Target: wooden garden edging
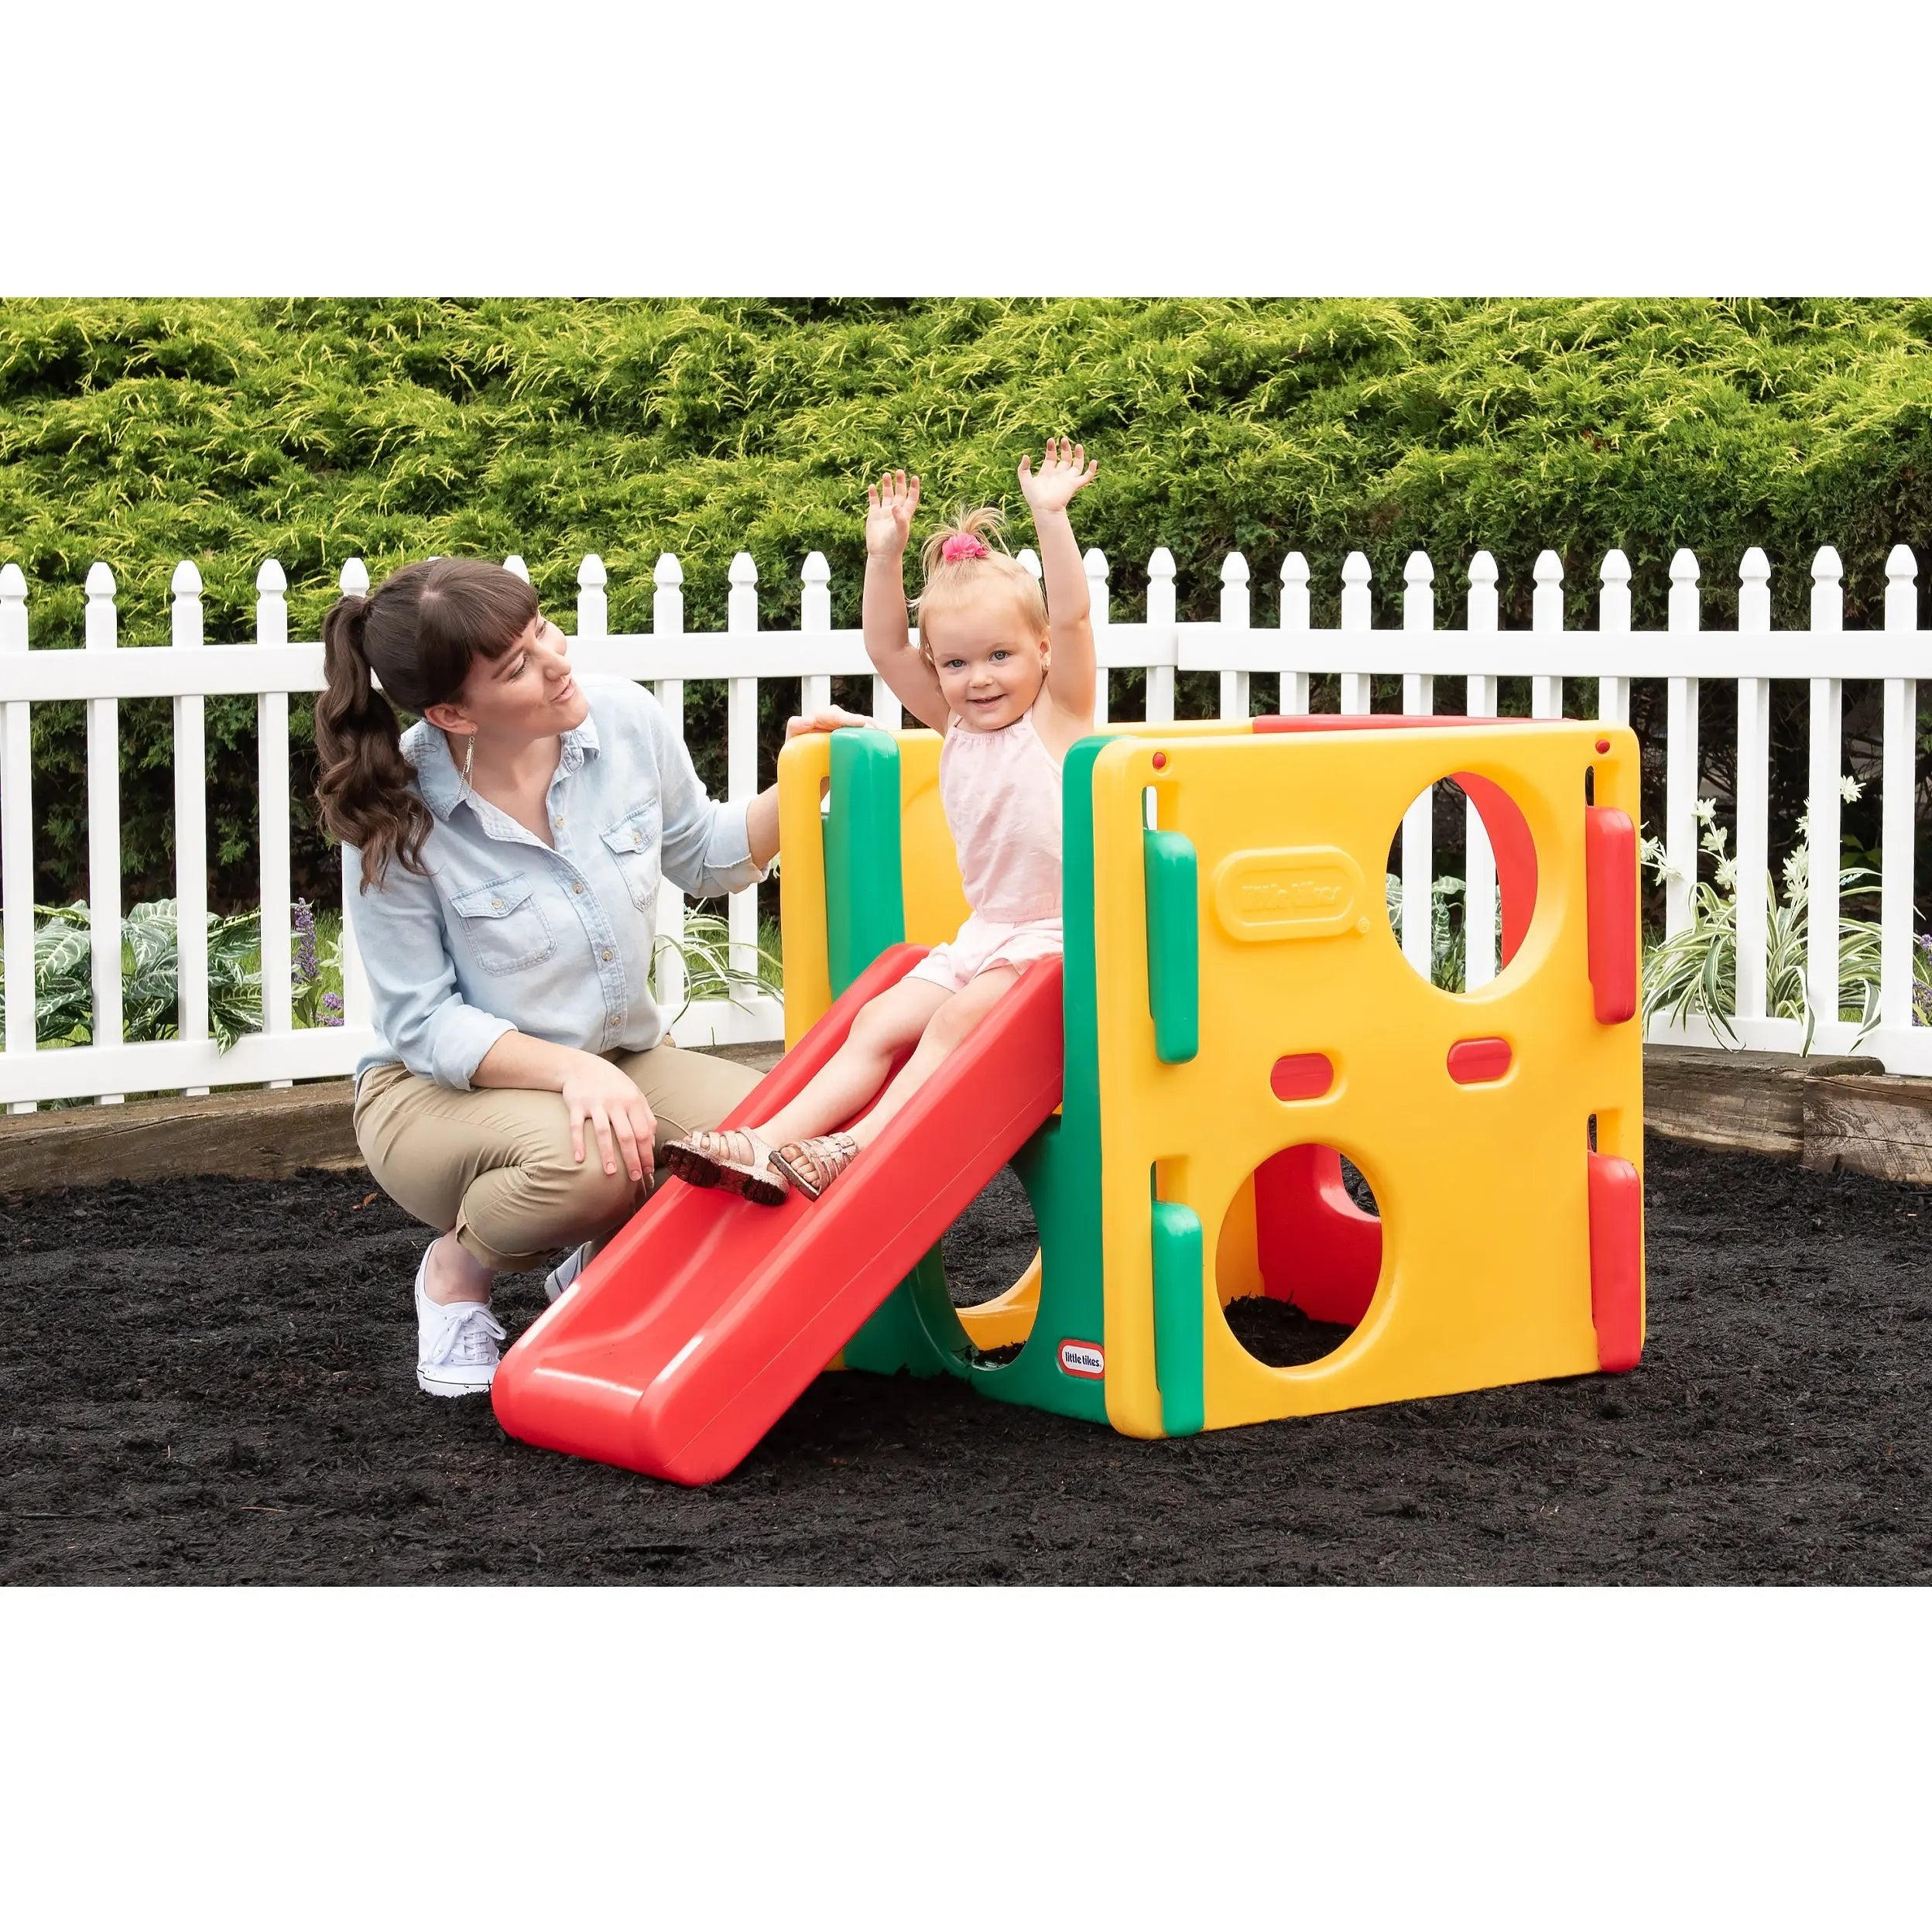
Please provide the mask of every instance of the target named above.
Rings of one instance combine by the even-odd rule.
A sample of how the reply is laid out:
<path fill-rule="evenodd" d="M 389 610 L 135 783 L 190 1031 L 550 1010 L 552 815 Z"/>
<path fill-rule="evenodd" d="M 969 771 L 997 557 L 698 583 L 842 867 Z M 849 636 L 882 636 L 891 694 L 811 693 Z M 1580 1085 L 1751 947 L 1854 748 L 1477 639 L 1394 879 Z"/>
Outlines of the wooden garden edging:
<path fill-rule="evenodd" d="M 1932 1079 L 1884 1074 L 1876 1059 L 1738 1052 L 1652 1046 L 1645 1048 L 1645 1114 L 1648 1130 L 1705 1146 L 1794 1159 L 1813 1171 L 1848 1170 L 1917 1184 L 1932 1184 Z"/>
<path fill-rule="evenodd" d="M 279 1090 L 231 1089 L 191 1099 L 176 1097 L 0 1117 L 0 1195 L 32 1194 L 54 1188 L 213 1176 L 276 1179 L 303 1168 L 350 1169 L 362 1165 L 351 1127 L 352 1083 L 329 1080 Z M 776 1042 L 704 1050 L 764 1069 L 775 1064 L 783 1048 Z"/>

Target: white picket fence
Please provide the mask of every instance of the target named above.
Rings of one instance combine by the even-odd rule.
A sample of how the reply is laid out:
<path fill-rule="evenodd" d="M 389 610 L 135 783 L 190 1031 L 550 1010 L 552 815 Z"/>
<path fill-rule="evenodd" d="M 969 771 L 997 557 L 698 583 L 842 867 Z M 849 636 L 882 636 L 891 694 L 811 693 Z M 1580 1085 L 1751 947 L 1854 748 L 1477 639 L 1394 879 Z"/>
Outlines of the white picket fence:
<path fill-rule="evenodd" d="M 7 1012 L 0 1103 L 18 1112 L 44 1102 L 346 1075 L 372 1038 L 369 993 L 355 950 L 354 906 L 345 892 L 344 1024 L 297 1029 L 291 1002 L 289 694 L 322 687 L 321 645 L 289 642 L 284 572 L 272 560 L 260 569 L 253 643 L 207 646 L 197 567 L 183 561 L 173 574 L 171 647 L 120 649 L 114 576 L 104 563 L 89 571 L 84 650 L 29 650 L 27 587 L 17 564 L 0 567 L 0 872 Z M 1371 628 L 1371 567 L 1358 551 L 1345 563 L 1338 628 L 1311 625 L 1307 563 L 1293 553 L 1281 564 L 1277 608 L 1257 623 L 1245 558 L 1225 559 L 1216 621 L 1177 622 L 1174 560 L 1163 547 L 1149 559 L 1144 622 L 1110 622 L 1108 560 L 1096 550 L 1086 556 L 1101 664 L 1096 722 L 1108 719 L 1109 670 L 1144 669 L 1149 720 L 1172 719 L 1177 670 L 1218 673 L 1221 715 L 1245 718 L 1255 677 L 1277 679 L 1279 711 L 1307 712 L 1313 676 L 1338 673 L 1343 713 L 1368 713 L 1373 676 L 1400 673 L 1405 713 L 1432 711 L 1439 680 L 1463 680 L 1465 714 L 1495 716 L 1501 678 L 1530 678 L 1535 716 L 1562 716 L 1566 679 L 1596 678 L 1599 718 L 1624 722 L 1633 678 L 1667 680 L 1667 927 L 1687 925 L 1697 845 L 1697 749 L 1700 680 L 1735 680 L 1738 694 L 1737 860 L 1739 936 L 1736 1030 L 1746 1046 L 1796 1050 L 1800 1023 L 1766 1016 L 1769 690 L 1773 678 L 1804 679 L 1810 688 L 1810 812 L 1814 851 L 1838 851 L 1843 680 L 1883 680 L 1882 970 L 1879 1022 L 1862 1044 L 1893 1071 L 1932 1074 L 1932 1029 L 1913 1025 L 1913 832 L 1918 651 L 1915 560 L 1903 544 L 1890 554 L 1882 630 L 1844 632 L 1841 562 L 1828 547 L 1814 560 L 1808 629 L 1771 628 L 1769 561 L 1754 548 L 1741 563 L 1738 629 L 1719 633 L 1701 626 L 1698 563 L 1687 550 L 1673 559 L 1665 631 L 1632 630 L 1629 563 L 1615 550 L 1602 563 L 1596 629 L 1565 630 L 1560 560 L 1547 550 L 1536 563 L 1530 630 L 1499 629 L 1496 564 L 1485 551 L 1469 563 L 1464 625 L 1438 626 L 1433 564 L 1418 552 L 1406 564 L 1399 629 Z M 686 680 L 728 680 L 728 793 L 735 799 L 755 790 L 759 681 L 796 683 L 803 707 L 828 703 L 833 677 L 871 676 L 860 631 L 832 628 L 829 567 L 817 552 L 804 560 L 800 629 L 760 630 L 755 564 L 742 552 L 732 564 L 724 632 L 687 632 L 680 563 L 667 554 L 656 565 L 650 632 L 610 634 L 605 566 L 592 554 L 580 567 L 574 659 L 582 670 L 649 682 L 681 734 Z M 94 1044 L 36 1051 L 33 1018 L 33 814 L 29 707 L 61 699 L 87 704 Z M 173 701 L 180 953 L 180 1037 L 128 1044 L 122 1029 L 118 703 L 159 697 Z M 264 1029 L 221 1053 L 207 1036 L 204 699 L 235 693 L 258 701 Z M 782 1009 L 763 1000 L 693 1002 L 676 1029 L 685 1044 L 781 1037 Z M 1468 832 L 1469 984 L 1493 976 L 1494 874 L 1473 809 Z M 1836 872 L 1816 868 L 1807 978 L 1817 1010 L 1838 1012 Z M 1404 906 L 1426 909 L 1433 865 L 1426 801 L 1403 822 Z M 730 902 L 733 955 L 747 964 L 757 935 L 755 895 Z M 685 1003 L 682 959 L 667 947 L 658 965 L 658 997 L 673 1012 Z M 1404 918 L 1403 951 L 1426 972 L 1430 944 L 1426 911 Z M 1858 1029 L 1833 1018 L 1818 1025 L 1814 1051 L 1848 1050 Z M 659 930 L 682 933 L 683 899 L 666 887 Z M 875 677 L 872 716 L 896 728 L 899 707 Z M 367 590 L 367 570 L 354 559 L 340 573 L 345 593 Z M 1704 1026 L 1652 1036 L 1716 1044 Z"/>

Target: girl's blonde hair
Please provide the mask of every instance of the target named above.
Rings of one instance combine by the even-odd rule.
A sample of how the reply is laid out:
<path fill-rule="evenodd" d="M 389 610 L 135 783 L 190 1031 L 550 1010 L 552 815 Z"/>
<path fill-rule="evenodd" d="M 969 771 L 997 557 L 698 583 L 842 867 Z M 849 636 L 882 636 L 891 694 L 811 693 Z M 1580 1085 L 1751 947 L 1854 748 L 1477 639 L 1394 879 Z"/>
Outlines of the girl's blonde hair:
<path fill-rule="evenodd" d="M 1048 615 L 1040 583 L 1005 549 L 1003 539 L 1006 516 L 996 507 L 985 506 L 959 514 L 929 537 L 921 549 L 923 587 L 911 606 L 920 618 L 921 656 L 933 661 L 926 620 L 933 609 L 957 606 L 990 591 L 1002 591 L 1014 597 L 1025 621 L 1041 635 L 1048 630 Z M 950 543 L 956 554 L 946 555 Z"/>

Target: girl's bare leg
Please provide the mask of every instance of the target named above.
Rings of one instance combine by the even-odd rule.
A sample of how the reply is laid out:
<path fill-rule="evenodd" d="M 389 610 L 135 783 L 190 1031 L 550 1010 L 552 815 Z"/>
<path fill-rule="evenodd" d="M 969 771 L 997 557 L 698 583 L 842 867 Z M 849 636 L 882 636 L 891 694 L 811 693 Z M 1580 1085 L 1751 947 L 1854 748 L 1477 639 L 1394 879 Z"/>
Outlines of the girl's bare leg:
<path fill-rule="evenodd" d="M 926 1025 L 916 1050 L 873 1108 L 849 1130 L 861 1148 L 868 1145 L 905 1106 L 947 1057 L 962 1043 L 1016 981 L 1017 969 L 1002 966 L 980 973 L 958 994 L 941 996 L 942 1001 Z"/>
<path fill-rule="evenodd" d="M 769 1146 L 777 1147 L 838 1129 L 880 1092 L 895 1059 L 910 1044 L 923 1039 L 933 1016 L 953 996 L 930 981 L 905 978 L 866 1004 L 857 1015 L 844 1043 L 800 1093 L 768 1121 L 750 1129 Z"/>

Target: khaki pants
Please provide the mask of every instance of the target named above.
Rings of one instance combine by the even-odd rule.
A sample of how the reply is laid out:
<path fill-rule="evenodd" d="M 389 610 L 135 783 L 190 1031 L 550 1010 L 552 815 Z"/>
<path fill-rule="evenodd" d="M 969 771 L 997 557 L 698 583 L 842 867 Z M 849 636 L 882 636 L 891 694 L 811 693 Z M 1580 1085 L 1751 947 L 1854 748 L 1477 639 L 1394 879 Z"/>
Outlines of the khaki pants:
<path fill-rule="evenodd" d="M 649 1194 L 653 1180 L 633 1184 L 626 1173 L 605 1174 L 593 1129 L 585 1124 L 586 1157 L 581 1164 L 572 1157 L 567 1113 L 559 1093 L 509 1088 L 454 1091 L 394 1064 L 372 1068 L 362 1080 L 353 1110 L 356 1139 L 375 1180 L 406 1211 L 437 1230 L 450 1232 L 482 1264 L 501 1272 L 523 1272 L 543 1265 L 559 1249 L 604 1239 L 622 1225 Z M 733 1061 L 663 1043 L 646 1052 L 605 1056 L 632 1078 L 656 1115 L 656 1150 L 696 1129 L 715 1127 L 758 1083 L 758 1072 Z"/>

